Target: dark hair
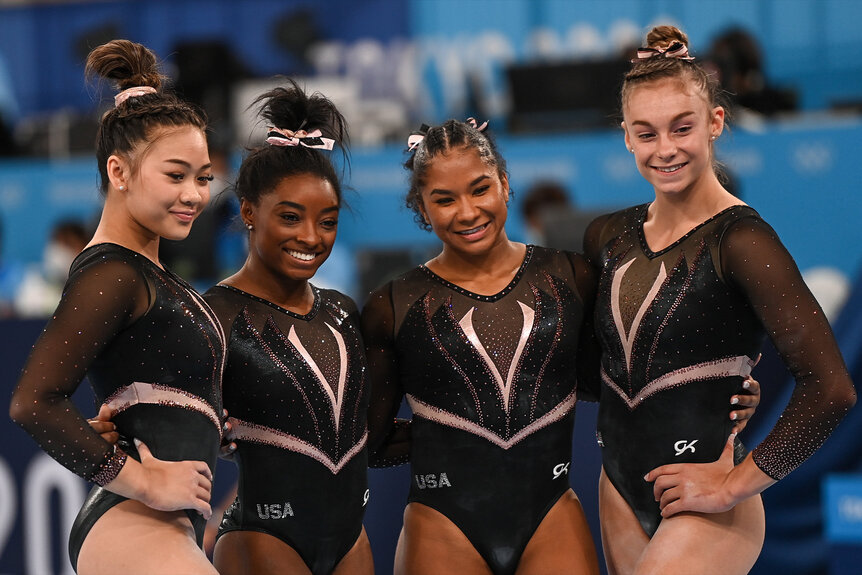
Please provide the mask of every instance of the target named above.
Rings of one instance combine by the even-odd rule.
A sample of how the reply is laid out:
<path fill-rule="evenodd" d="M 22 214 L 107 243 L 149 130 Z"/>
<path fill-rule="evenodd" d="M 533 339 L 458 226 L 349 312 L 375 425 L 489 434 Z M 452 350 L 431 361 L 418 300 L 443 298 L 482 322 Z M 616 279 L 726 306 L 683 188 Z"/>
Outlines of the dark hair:
<path fill-rule="evenodd" d="M 452 119 L 439 126 L 428 128 L 424 124 L 421 132 L 424 138 L 412 151 L 403 166 L 411 173 L 409 187 L 405 200 L 406 206 L 414 212 L 414 220 L 422 228 L 430 232 L 431 227 L 425 220 L 420 209 L 422 202 L 420 188 L 423 184 L 425 175 L 432 160 L 437 156 L 458 148 L 474 148 L 486 164 L 497 169 L 498 175 L 502 178 L 507 175 L 505 160 L 499 152 L 493 140 L 486 131 L 480 131 L 473 124 Z"/>
<path fill-rule="evenodd" d="M 96 153 L 101 177 L 101 192 L 106 195 L 108 188 L 107 160 L 113 153 L 128 158 L 133 170 L 137 168 L 140 158 L 133 158 L 130 152 L 142 142 L 149 142 L 158 128 L 192 126 L 205 131 L 207 125 L 205 113 L 196 107 L 179 99 L 174 95 L 161 90 L 164 78 L 159 72 L 157 60 L 153 52 L 143 45 L 122 39 L 111 41 L 92 50 L 87 59 L 85 73 L 88 77 L 99 76 L 111 82 L 119 92 L 135 86 L 152 87 L 156 92 L 130 97 L 102 115 L 97 137 Z"/>
<path fill-rule="evenodd" d="M 301 174 L 313 174 L 326 180 L 332 185 L 341 206 L 342 200 L 341 182 L 328 152 L 302 146 L 276 146 L 264 144 L 252 149 L 242 162 L 234 189 L 238 198 L 256 205 L 262 196 L 274 190 L 284 178 Z M 250 107 L 260 106 L 259 115 L 271 125 L 282 130 L 311 132 L 320 129 L 322 137 L 333 139 L 341 151 L 344 159 L 348 161 L 348 134 L 346 121 L 333 102 L 318 92 L 308 95 L 293 79 L 285 79 L 286 86 L 273 89 L 256 98 Z"/>
<path fill-rule="evenodd" d="M 707 72 L 697 61 L 659 55 L 654 57 L 634 60 L 631 70 L 625 75 L 621 90 L 621 104 L 623 108 L 634 87 L 669 78 L 676 78 L 685 83 L 692 83 L 702 92 L 710 109 L 719 106 L 725 108 L 725 123 L 729 118 L 729 108 L 726 97 L 716 76 Z M 653 28 L 646 36 L 646 47 L 664 49 L 677 42 L 689 47 L 689 41 L 686 34 L 674 26 L 668 25 L 661 25 Z M 726 178 L 722 167 L 713 154 L 713 170 L 723 183 Z"/>

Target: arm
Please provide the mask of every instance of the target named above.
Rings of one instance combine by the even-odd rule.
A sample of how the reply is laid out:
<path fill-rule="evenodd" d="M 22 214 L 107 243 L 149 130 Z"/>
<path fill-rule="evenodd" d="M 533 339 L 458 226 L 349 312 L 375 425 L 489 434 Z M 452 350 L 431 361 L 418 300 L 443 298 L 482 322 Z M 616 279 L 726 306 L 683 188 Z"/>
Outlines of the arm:
<path fill-rule="evenodd" d="M 370 398 L 368 415 L 370 467 L 382 467 L 407 463 L 409 456 L 409 421 L 395 419 L 405 394 L 398 378 L 398 373 L 394 342 L 394 312 L 391 295 L 391 283 L 372 294 L 362 311 L 361 318 L 361 325 L 368 363 L 370 387 Z"/>
<path fill-rule="evenodd" d="M 665 466 L 651 472 L 646 478 L 656 478 L 656 496 L 661 499 L 664 517 L 687 510 L 711 512 L 729 509 L 741 500 L 761 492 L 800 465 L 819 448 L 855 402 L 856 393 L 828 322 L 816 301 L 807 288 L 793 260 L 769 226 L 755 219 L 745 219 L 736 223 L 726 232 L 721 245 L 721 264 L 725 279 L 744 293 L 795 380 L 795 389 L 788 404 L 770 433 L 739 466 L 733 467 L 731 459 L 723 472 L 700 476 L 688 475 L 690 467 Z M 728 461 L 726 449 L 721 459 Z"/>
<path fill-rule="evenodd" d="M 211 474 L 205 462 L 163 462 L 152 456 L 142 443 L 139 449 L 141 462 L 131 459 L 100 436 L 76 409 L 70 398 L 85 376 L 88 368 L 118 334 L 146 312 L 150 296 L 145 278 L 133 266 L 108 258 L 77 269 L 66 285 L 63 297 L 53 317 L 37 341 L 23 370 L 10 405 L 10 416 L 30 434 L 48 454 L 75 473 L 120 495 L 141 501 L 151 507 L 163 510 L 191 508 L 208 515 Z"/>

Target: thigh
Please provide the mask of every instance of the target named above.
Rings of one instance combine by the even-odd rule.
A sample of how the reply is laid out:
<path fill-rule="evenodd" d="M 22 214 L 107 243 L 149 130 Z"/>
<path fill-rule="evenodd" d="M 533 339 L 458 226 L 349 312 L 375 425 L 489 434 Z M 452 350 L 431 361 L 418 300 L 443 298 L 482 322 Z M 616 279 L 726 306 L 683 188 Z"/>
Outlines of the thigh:
<path fill-rule="evenodd" d="M 635 567 L 650 541 L 629 505 L 610 481 L 602 468 L 599 483 L 599 510 L 602 542 L 605 560 L 609 575 L 628 575 L 634 572 Z"/>
<path fill-rule="evenodd" d="M 484 560 L 469 540 L 457 526 L 441 513 L 427 506 L 415 502 L 408 505 L 404 513 L 404 525 L 399 539 L 395 561 L 395 575 L 438 575 L 442 573 L 457 573 L 461 575 L 492 575 L 491 571 Z"/>
<path fill-rule="evenodd" d="M 115 575 L 120 572 L 126 575 L 217 575 L 216 571 L 197 544 L 194 529 L 184 511 L 166 512 L 154 510 L 137 501 L 127 500 L 112 507 L 99 518 L 88 533 L 81 548 L 76 572 L 80 575 Z"/>
<path fill-rule="evenodd" d="M 249 531 L 230 531 L 219 537 L 214 548 L 213 562 L 220 575 L 311 575 L 310 571 L 298 553 L 281 539 L 263 532 Z"/>
<path fill-rule="evenodd" d="M 637 564 L 635 574 L 646 575 L 673 573 L 697 573 L 701 575 L 743 575 L 749 572 L 760 553 L 765 535 L 765 520 L 762 502 L 759 495 L 744 500 L 727 512 L 711 514 L 687 513 L 664 519 Z"/>
<path fill-rule="evenodd" d="M 598 559 L 593 539 L 580 502 L 575 493 L 569 488 L 557 501 L 544 518 L 524 550 L 517 571 L 517 575 L 599 575 Z"/>
<path fill-rule="evenodd" d="M 374 568 L 370 542 L 364 527 L 350 551 L 341 559 L 332 575 L 374 575 Z"/>

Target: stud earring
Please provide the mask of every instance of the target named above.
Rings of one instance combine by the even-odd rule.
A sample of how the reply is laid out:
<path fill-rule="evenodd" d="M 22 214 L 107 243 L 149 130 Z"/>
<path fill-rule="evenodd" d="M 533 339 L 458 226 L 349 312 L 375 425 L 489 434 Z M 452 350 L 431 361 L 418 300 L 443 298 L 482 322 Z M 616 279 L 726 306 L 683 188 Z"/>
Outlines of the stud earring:
<path fill-rule="evenodd" d="M 121 185 L 118 187 L 119 191 L 123 191 L 125 190 L 125 186 Z"/>
<path fill-rule="evenodd" d="M 254 229 L 252 224 L 251 223 L 247 223 L 246 226 L 249 231 L 250 231 Z"/>
<path fill-rule="evenodd" d="M 633 147 L 628 149 L 630 150 L 629 151 L 632 153 L 634 153 L 634 151 Z"/>
<path fill-rule="evenodd" d="M 711 138 L 712 141 L 715 141 L 716 140 L 716 136 L 714 135 L 712 135 Z"/>

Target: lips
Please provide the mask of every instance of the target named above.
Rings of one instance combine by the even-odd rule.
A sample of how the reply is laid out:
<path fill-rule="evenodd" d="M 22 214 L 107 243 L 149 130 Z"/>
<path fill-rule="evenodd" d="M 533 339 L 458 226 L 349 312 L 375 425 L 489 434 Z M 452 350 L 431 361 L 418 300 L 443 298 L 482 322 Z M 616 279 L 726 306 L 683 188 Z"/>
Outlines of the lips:
<path fill-rule="evenodd" d="M 191 223 L 195 218 L 196 212 L 192 211 L 170 211 L 175 216 L 181 221 L 185 223 Z"/>
<path fill-rule="evenodd" d="M 308 262 L 313 261 L 318 255 L 314 253 L 309 253 L 292 250 L 286 250 L 289 255 L 301 261 Z"/>
<path fill-rule="evenodd" d="M 661 173 L 670 174 L 674 173 L 687 165 L 687 163 L 682 163 L 669 166 L 653 166 L 653 169 Z"/>
<path fill-rule="evenodd" d="M 466 230 L 454 232 L 463 236 L 468 236 L 479 233 L 483 231 L 487 228 L 488 224 L 487 223 L 476 227 Z"/>

